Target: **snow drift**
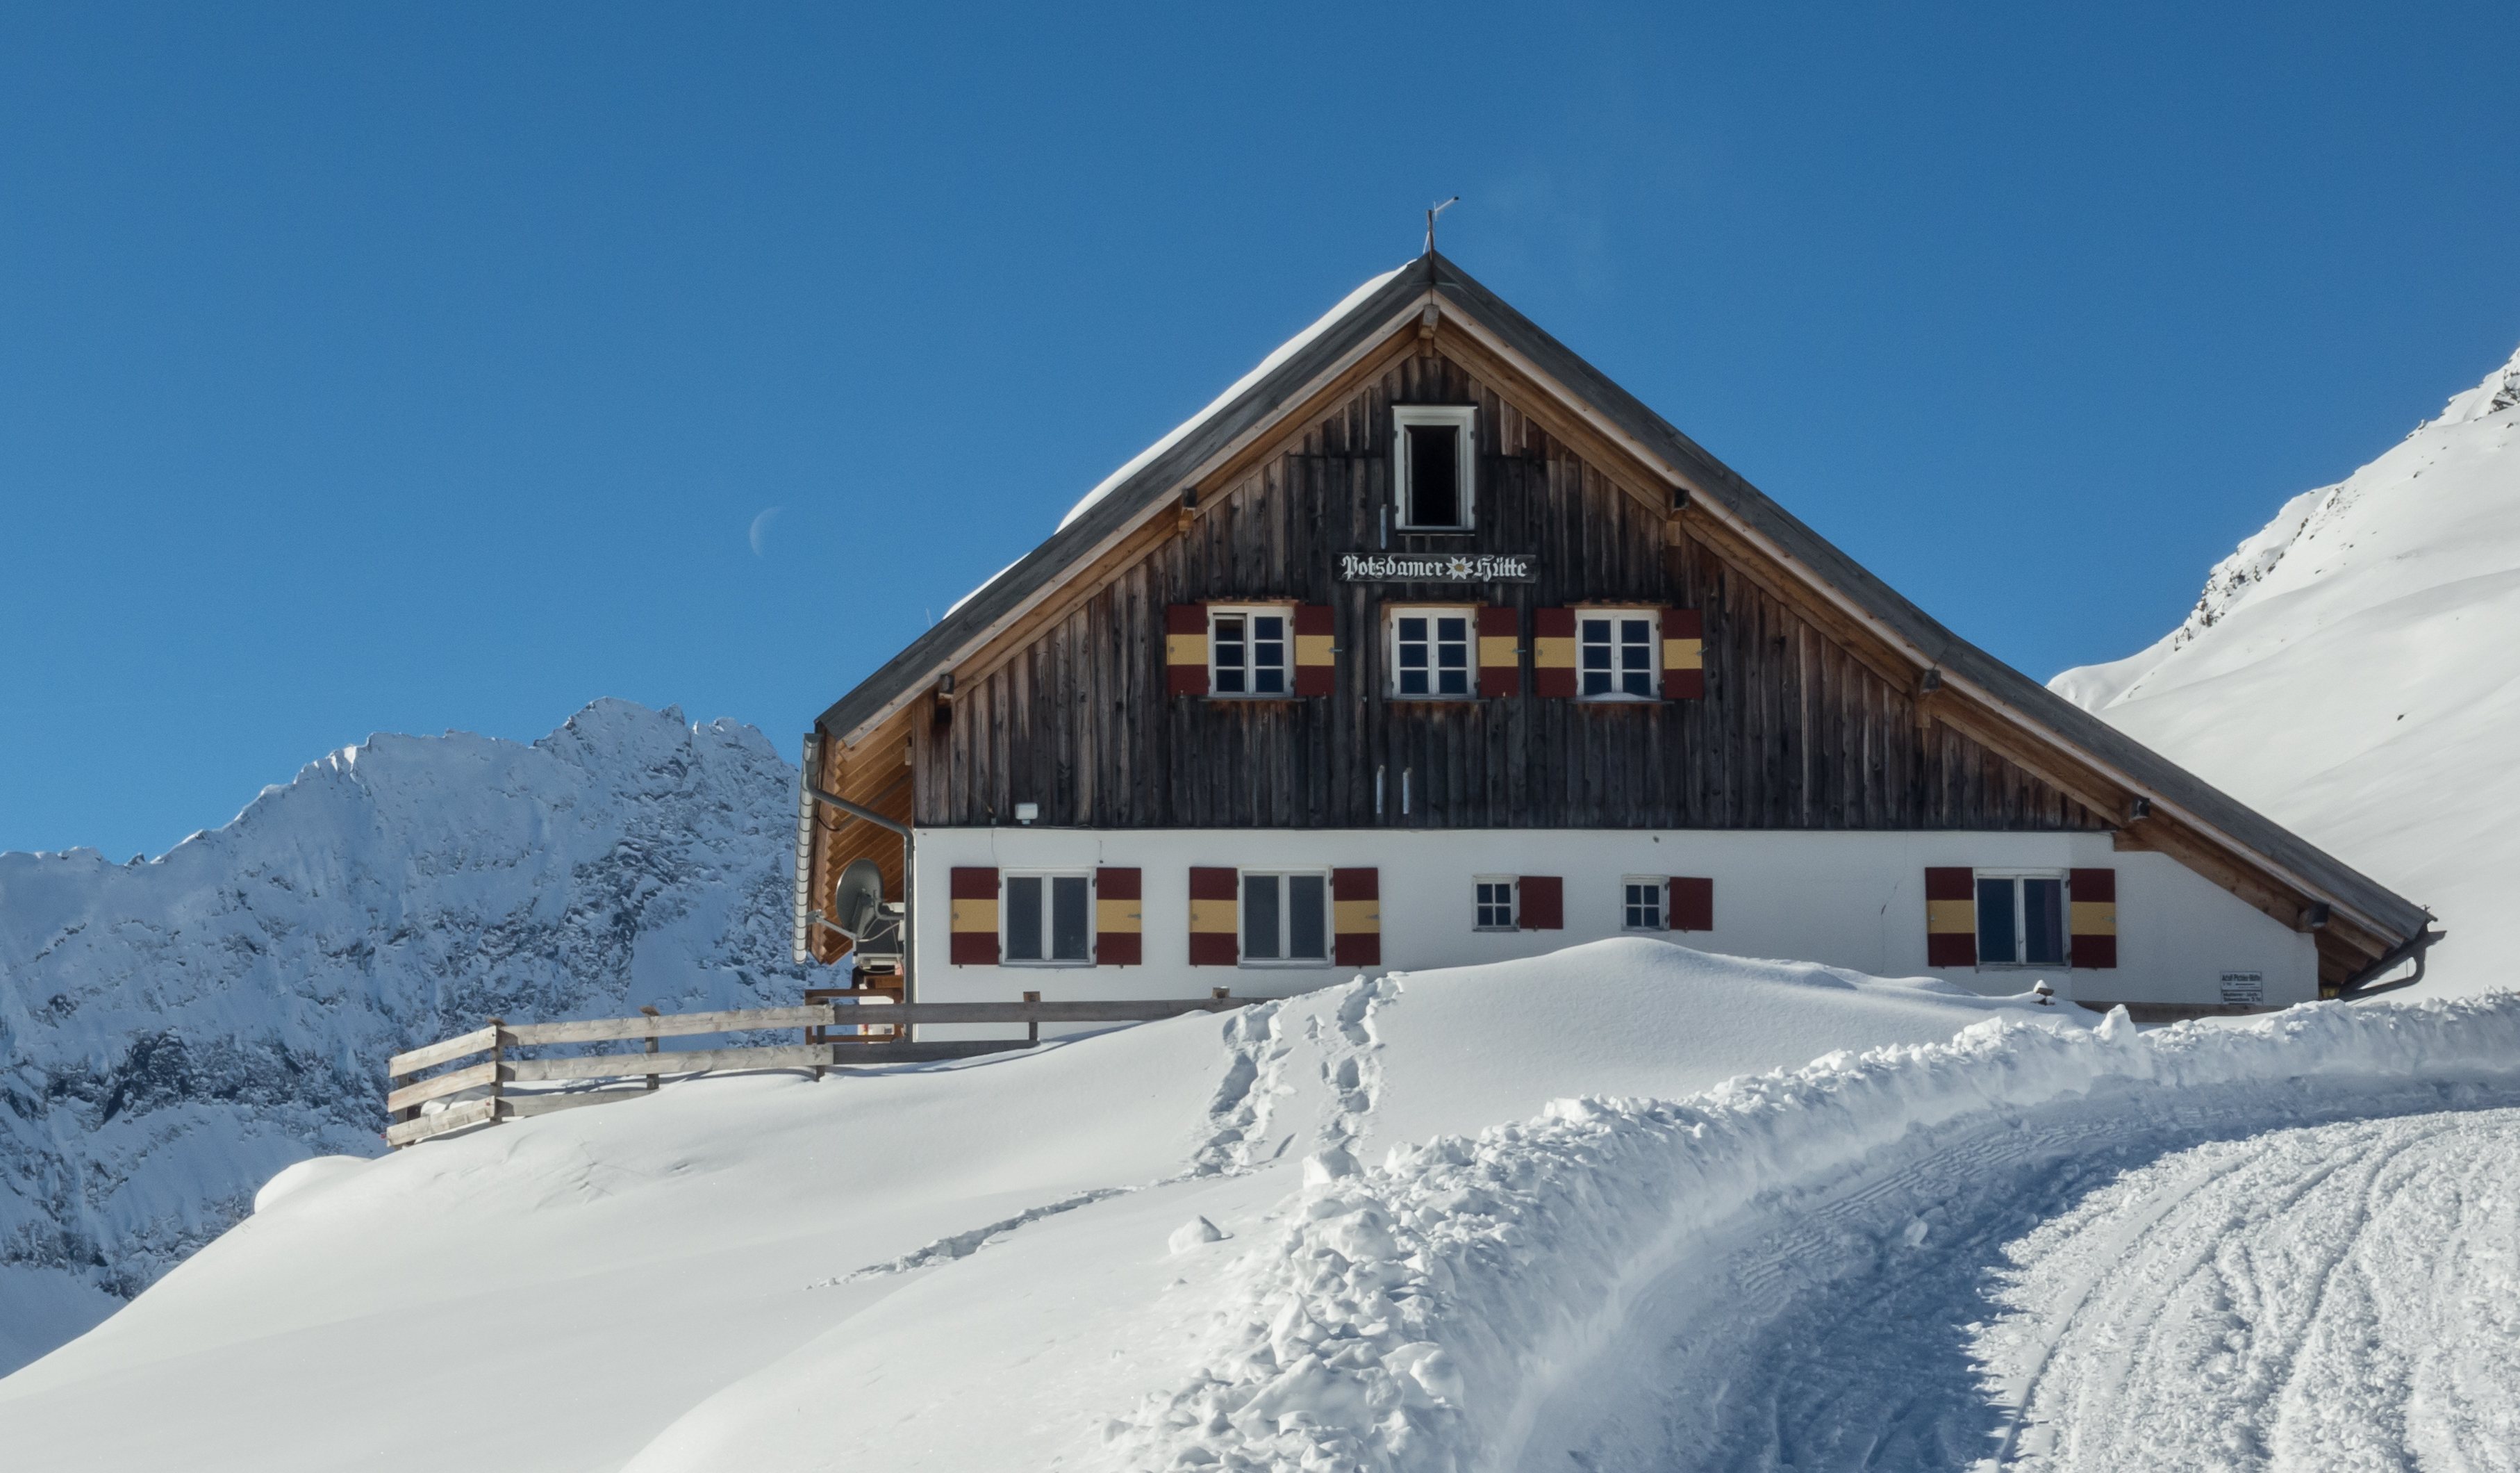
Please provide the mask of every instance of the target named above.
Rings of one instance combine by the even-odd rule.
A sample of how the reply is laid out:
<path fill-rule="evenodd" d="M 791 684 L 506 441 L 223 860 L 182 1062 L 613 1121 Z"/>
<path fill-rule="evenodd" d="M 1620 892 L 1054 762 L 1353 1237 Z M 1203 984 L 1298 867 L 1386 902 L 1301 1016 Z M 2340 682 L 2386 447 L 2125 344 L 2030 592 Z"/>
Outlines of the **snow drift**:
<path fill-rule="evenodd" d="M 2187 621 L 2148 649 L 2121 661 L 2063 671 L 2050 687 L 2435 911 L 2455 939 L 2435 956 L 2429 990 L 2456 992 L 2501 984 L 2500 962 L 2520 946 L 2520 909 L 2507 900 L 2520 882 L 2520 764 L 2511 761 L 2520 710 L 2520 355 L 2343 483 L 2293 497 L 2268 526 L 2215 569 Z"/>
<path fill-rule="evenodd" d="M 752 728 L 600 701 L 531 747 L 472 736 L 381 736 L 309 764 L 292 783 L 267 789 L 225 828 L 194 836 L 157 860 L 115 865 L 93 852 L 0 854 L 0 1371 L 12 1369 L 91 1325 L 247 1213 L 255 1189 L 283 1166 L 313 1154 L 381 1152 L 382 1061 L 393 1051 L 475 1026 L 483 1015 L 584 1016 L 670 998 L 679 1007 L 749 1006 L 792 999 L 797 973 L 787 964 L 785 850 L 792 816 L 793 772 Z"/>
<path fill-rule="evenodd" d="M 963 1067 L 702 1080 L 609 1109 L 545 1117 L 371 1162 L 304 1164 L 271 1184 L 264 1208 L 87 1336 L 0 1383 L 0 1428 L 37 1464 L 261 1469 L 434 1466 L 488 1442 L 512 1468 L 1440 1468 L 1565 1466 L 1571 1428 L 1621 1426 L 1582 1408 L 1588 1388 L 1656 1364 L 1673 1335 L 1644 1309 L 1676 1266 L 1718 1266 L 1740 1239 L 1773 1233 L 1777 1202 L 1834 1191 L 1908 1223 L 1922 1208 L 1882 1198 L 1880 1182 L 1968 1138 L 2076 1149 L 2221 1090 L 2274 1118 L 2449 1082 L 2520 1082 L 2520 1006 L 2507 1002 L 2307 1009 L 2248 1025 L 2138 1032 L 2076 1010 L 1624 940 L 1528 961 L 1359 982 L 1224 1016 L 1180 1018 Z M 1684 1320 L 1716 1347 L 1756 1329 L 1732 1275 L 1711 1267 L 1727 1296 Z M 272 1386 L 293 1388 L 287 1417 L 270 1414 Z"/>

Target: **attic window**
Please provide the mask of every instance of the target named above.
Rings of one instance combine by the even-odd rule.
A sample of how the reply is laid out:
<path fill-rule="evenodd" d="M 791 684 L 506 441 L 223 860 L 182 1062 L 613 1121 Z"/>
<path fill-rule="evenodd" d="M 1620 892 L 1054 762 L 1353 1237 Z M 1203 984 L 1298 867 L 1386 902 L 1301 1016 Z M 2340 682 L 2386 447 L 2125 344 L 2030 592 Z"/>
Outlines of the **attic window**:
<path fill-rule="evenodd" d="M 1402 530 L 1467 531 L 1474 526 L 1475 409 L 1470 406 L 1394 406 L 1393 413 L 1395 438 L 1394 465 L 1399 506 L 1398 524 Z"/>

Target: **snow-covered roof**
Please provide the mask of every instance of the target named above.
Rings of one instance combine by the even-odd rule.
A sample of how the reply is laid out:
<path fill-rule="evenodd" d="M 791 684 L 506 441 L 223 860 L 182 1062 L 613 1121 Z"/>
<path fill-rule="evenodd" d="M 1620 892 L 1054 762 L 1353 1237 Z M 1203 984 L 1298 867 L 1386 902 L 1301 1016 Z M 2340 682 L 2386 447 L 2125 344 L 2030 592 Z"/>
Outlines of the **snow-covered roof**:
<path fill-rule="evenodd" d="M 2431 919 L 2423 909 L 2205 782 L 1947 628 L 1447 258 L 1431 253 L 1359 290 L 1208 408 L 1097 489 L 1043 543 L 973 594 L 823 713 L 817 727 L 844 743 L 856 740 L 982 645 L 1062 578 L 1165 505 L 1212 459 L 1291 410 L 1333 365 L 1399 330 L 1422 300 L 1475 329 L 1520 359 L 1536 379 L 1607 428 L 1741 533 L 1769 547 L 1822 597 L 1847 607 L 1919 665 L 1956 678 L 2042 738 L 2061 745 L 2153 802 L 2191 815 L 2233 847 L 2395 938 L 2418 938 Z"/>

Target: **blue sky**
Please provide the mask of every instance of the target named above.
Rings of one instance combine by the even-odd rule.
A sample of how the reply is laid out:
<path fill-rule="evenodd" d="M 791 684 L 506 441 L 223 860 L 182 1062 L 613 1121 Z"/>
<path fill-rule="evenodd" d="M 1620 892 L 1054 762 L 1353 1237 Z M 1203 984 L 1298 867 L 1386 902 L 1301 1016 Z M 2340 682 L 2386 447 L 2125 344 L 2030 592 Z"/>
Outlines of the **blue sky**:
<path fill-rule="evenodd" d="M 815 713 L 1052 526 L 1070 500 L 1364 279 L 1415 253 L 1423 206 L 1453 193 L 1446 252 L 1946 622 L 2035 675 L 2139 648 L 2181 617 L 2207 568 L 2294 492 L 2349 474 L 2520 344 L 2520 157 L 2508 140 L 2520 10 L 2278 6 L 1394 6 L 928 8 L 307 5 L 240 7 L 15 6 L 0 12 L 0 848 L 158 852 L 321 754 L 384 729 L 537 736 L 605 694 L 757 723 L 788 749 Z"/>

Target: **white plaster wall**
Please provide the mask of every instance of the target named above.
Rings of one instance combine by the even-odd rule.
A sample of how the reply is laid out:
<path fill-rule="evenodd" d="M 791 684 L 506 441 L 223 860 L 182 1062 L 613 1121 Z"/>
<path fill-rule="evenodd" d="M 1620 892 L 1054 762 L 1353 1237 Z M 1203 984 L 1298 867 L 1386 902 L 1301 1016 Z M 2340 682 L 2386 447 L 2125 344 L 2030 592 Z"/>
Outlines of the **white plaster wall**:
<path fill-rule="evenodd" d="M 1521 830 L 1093 830 L 1006 827 L 924 829 L 918 834 L 917 991 L 922 1001 L 1001 999 L 1037 990 L 1050 999 L 1193 996 L 1223 985 L 1242 996 L 1303 992 L 1354 974 L 1338 967 L 1188 966 L 1188 870 L 1195 864 L 1243 868 L 1374 866 L 1380 873 L 1383 970 L 1444 967 L 1533 955 L 1620 933 L 1620 882 L 1626 874 L 1710 876 L 1714 881 L 1714 930 L 1663 935 L 1692 947 L 1748 956 L 1813 960 L 1884 976 L 1934 975 L 1989 994 L 2024 991 L 2039 978 L 2082 1000 L 2217 1004 L 2225 972 L 2262 972 L 2266 1004 L 2306 1001 L 2317 995 L 2315 944 L 2163 854 L 2116 852 L 2107 834 Z M 2108 867 L 2117 870 L 2119 967 L 2106 970 L 2045 968 L 1929 969 L 1925 964 L 1923 869 L 1940 865 L 2002 868 Z M 948 870 L 961 864 L 1022 870 L 1132 865 L 1143 870 L 1144 967 L 950 966 Z M 1564 878 L 1564 930 L 1484 933 L 1473 929 L 1473 879 L 1480 874 L 1553 874 Z"/>

